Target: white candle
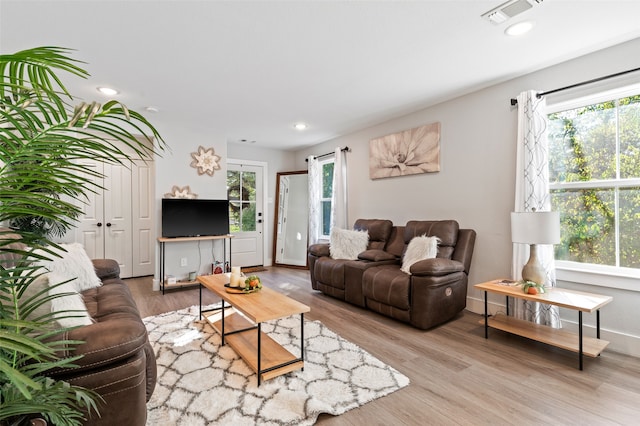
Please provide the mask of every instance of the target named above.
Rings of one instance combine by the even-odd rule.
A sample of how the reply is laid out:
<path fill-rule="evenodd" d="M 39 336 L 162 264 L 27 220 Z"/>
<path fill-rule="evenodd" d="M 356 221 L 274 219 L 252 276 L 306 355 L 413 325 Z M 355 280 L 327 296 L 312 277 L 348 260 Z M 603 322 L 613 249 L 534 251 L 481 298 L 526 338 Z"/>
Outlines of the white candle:
<path fill-rule="evenodd" d="M 232 273 L 230 279 L 230 286 L 233 287 L 239 287 L 240 285 L 240 275 L 235 273 Z"/>
<path fill-rule="evenodd" d="M 241 272 L 241 267 L 237 266 L 233 266 L 231 269 L 232 274 L 238 275 L 239 276 Z"/>

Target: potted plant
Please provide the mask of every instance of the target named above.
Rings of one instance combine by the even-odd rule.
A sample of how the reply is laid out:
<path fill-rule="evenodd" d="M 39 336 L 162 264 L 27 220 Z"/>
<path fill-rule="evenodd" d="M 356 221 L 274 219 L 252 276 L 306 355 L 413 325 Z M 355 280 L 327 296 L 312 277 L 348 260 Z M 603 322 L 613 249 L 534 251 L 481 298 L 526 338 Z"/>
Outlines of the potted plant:
<path fill-rule="evenodd" d="M 30 263 L 32 249 L 44 249 L 54 245 L 48 231 L 63 232 L 71 228 L 81 211 L 77 205 L 67 200 L 85 199 L 93 184 L 83 176 L 97 175 L 77 160 L 97 159 L 106 163 L 122 163 L 135 158 L 148 159 L 165 144 L 155 128 L 141 115 L 128 109 L 118 102 L 73 104 L 74 99 L 63 84 L 59 73 L 85 78 L 89 75 L 77 60 L 71 59 L 71 49 L 52 47 L 41 47 L 0 56 L 0 223 L 14 225 L 13 229 L 0 229 L 0 425 L 29 424 L 30 415 L 36 414 L 55 425 L 77 425 L 83 423 L 86 412 L 96 414 L 96 393 L 47 376 L 52 369 L 72 366 L 77 357 L 61 357 L 59 350 L 82 342 L 52 340 L 51 337 L 64 331 L 50 327 L 51 313 L 35 314 L 38 307 L 52 298 L 46 291 L 28 292 L 29 288 L 42 272 Z M 152 143 L 144 144 L 137 139 L 141 135 Z M 127 146 L 134 154 L 125 153 L 120 146 Z M 26 243 L 29 249 L 16 245 L 17 241 Z"/>

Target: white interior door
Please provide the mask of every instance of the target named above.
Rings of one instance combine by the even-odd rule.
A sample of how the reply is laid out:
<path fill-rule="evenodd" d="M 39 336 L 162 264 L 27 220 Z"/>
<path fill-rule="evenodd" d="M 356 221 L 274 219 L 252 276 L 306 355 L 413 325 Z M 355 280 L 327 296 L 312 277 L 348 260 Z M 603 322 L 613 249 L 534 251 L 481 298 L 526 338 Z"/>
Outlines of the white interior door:
<path fill-rule="evenodd" d="M 63 240 L 63 242 L 79 242 L 84 246 L 85 250 L 90 258 L 105 258 L 104 247 L 104 221 L 103 196 L 101 188 L 103 185 L 103 179 L 86 173 L 82 177 L 90 180 L 97 185 L 92 188 L 96 191 L 87 191 L 87 199 L 73 200 L 81 208 L 82 212 L 78 218 L 76 228 L 68 233 Z M 97 161 L 85 160 L 81 164 L 89 169 L 101 174 L 103 173 L 103 164 Z"/>
<path fill-rule="evenodd" d="M 124 165 L 114 164 L 105 164 L 104 197 L 103 195 L 104 215 L 104 257 L 117 260 L 120 267 L 120 276 L 124 278 L 132 276 L 132 219 L 131 168 Z"/>
<path fill-rule="evenodd" d="M 153 275 L 155 271 L 155 244 L 154 197 L 155 170 L 153 162 L 136 161 L 136 166 L 132 168 L 132 193 L 133 191 L 132 204 L 132 276 L 138 276 Z"/>
<path fill-rule="evenodd" d="M 234 266 L 250 266 L 263 265 L 263 233 L 264 225 L 263 202 L 263 166 L 228 163 L 227 188 L 230 205 L 230 232 L 235 236 L 232 240 L 232 262 Z"/>
<path fill-rule="evenodd" d="M 89 174 L 83 175 L 97 184 L 94 188 L 95 192 L 88 192 L 87 199 L 74 201 L 83 211 L 78 218 L 76 228 L 63 237 L 60 242 L 78 242 L 82 244 L 90 258 L 114 258 L 119 264 L 121 277 L 126 278 L 134 276 L 152 275 L 154 271 L 155 255 L 154 249 L 153 202 L 153 165 L 146 165 L 142 162 L 131 166 L 106 164 L 97 161 L 85 160 L 81 164 L 105 176 L 103 180 Z"/>

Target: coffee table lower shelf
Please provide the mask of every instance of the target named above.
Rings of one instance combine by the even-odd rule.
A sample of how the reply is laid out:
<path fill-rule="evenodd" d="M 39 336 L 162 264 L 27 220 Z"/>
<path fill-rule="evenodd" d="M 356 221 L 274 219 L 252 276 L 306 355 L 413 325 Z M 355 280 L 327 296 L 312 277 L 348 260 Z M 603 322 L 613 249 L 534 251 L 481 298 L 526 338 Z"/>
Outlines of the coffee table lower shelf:
<path fill-rule="evenodd" d="M 497 329 L 567 350 L 572 352 L 579 353 L 579 335 L 560 329 L 557 329 L 543 325 L 535 324 L 528 321 L 518 319 L 501 314 L 496 315 L 488 318 L 488 326 Z M 600 339 L 587 337 L 583 337 L 583 354 L 592 357 L 598 357 L 610 342 Z M 483 319 L 478 322 L 484 326 L 485 320 Z"/>
<path fill-rule="evenodd" d="M 260 369 L 260 381 L 267 380 L 303 368 L 305 363 L 263 332 L 260 332 L 260 368 L 258 366 L 258 330 L 257 325 L 249 321 L 237 313 L 232 313 L 233 309 L 225 309 L 225 320 L 224 325 L 225 335 L 224 340 L 257 374 Z M 217 332 L 222 334 L 222 322 L 219 312 L 205 317 Z"/>

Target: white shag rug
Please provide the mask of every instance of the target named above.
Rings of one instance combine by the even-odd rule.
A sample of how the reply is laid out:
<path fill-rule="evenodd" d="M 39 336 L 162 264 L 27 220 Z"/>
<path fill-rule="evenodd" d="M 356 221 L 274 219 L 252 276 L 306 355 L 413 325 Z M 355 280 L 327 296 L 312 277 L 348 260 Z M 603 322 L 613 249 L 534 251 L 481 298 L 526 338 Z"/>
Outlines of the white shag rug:
<path fill-rule="evenodd" d="M 182 425 L 313 425 L 320 413 L 338 415 L 407 386 L 409 382 L 408 378 L 352 343 L 342 338 L 318 321 L 304 321 L 305 363 L 304 369 L 264 381 L 257 387 L 256 375 L 228 345 L 222 346 L 219 334 L 204 320 L 198 320 L 198 306 L 143 319 L 157 358 L 158 378 L 154 394 L 147 405 L 148 413 L 147 426 Z M 262 329 L 296 356 L 300 354 L 300 318 L 295 316 L 262 324 Z"/>

